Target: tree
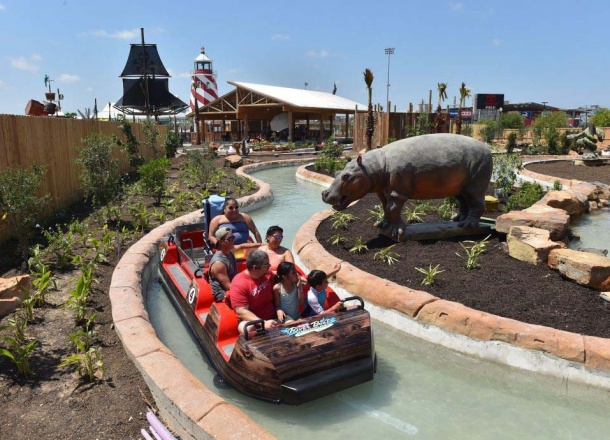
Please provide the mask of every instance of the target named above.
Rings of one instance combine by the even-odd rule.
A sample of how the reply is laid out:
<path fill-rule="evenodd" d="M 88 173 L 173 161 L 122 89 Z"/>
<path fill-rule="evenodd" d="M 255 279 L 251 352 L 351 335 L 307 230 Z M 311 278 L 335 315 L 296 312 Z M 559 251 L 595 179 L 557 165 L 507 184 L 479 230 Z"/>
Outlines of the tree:
<path fill-rule="evenodd" d="M 461 125 L 462 127 L 461 118 L 462 108 L 465 102 L 466 98 L 470 97 L 471 95 L 471 90 L 467 88 L 465 82 L 462 82 L 460 89 L 459 88 L 460 96 L 459 107 L 457 120 L 456 125 L 456 132 L 457 134 L 461 134 Z"/>
<path fill-rule="evenodd" d="M 29 237 L 33 235 L 34 228 L 40 216 L 50 199 L 50 195 L 39 195 L 40 188 L 45 170 L 43 166 L 32 165 L 31 170 L 19 167 L 0 170 L 0 229 L 8 229 L 13 237 L 17 238 L 22 258 L 26 261 L 28 254 Z"/>
<path fill-rule="evenodd" d="M 372 138 L 374 131 L 375 119 L 374 121 L 372 102 L 372 85 L 374 78 L 372 71 L 367 67 L 364 72 L 364 80 L 367 88 L 368 94 L 368 114 L 366 124 L 366 128 L 367 144 L 366 151 L 370 151 L 372 147 Z"/>
<path fill-rule="evenodd" d="M 168 158 L 160 158 L 158 159 L 152 159 L 144 165 L 141 166 L 137 169 L 141 177 L 140 183 L 144 192 L 152 197 L 154 197 L 158 206 L 161 202 L 161 198 L 167 191 L 167 186 L 168 170 L 172 164 Z"/>
<path fill-rule="evenodd" d="M 597 127 L 610 127 L 610 109 L 600 109 L 592 116 L 588 119 Z"/>
<path fill-rule="evenodd" d="M 92 200 L 94 206 L 99 206 L 113 199 L 119 190 L 120 181 L 119 162 L 113 158 L 113 152 L 117 145 L 114 137 L 109 136 L 105 136 L 97 132 L 94 132 L 82 140 L 82 146 L 78 147 L 79 156 L 75 162 L 82 167 L 79 177 L 86 196 Z"/>
<path fill-rule="evenodd" d="M 447 94 L 446 90 L 449 84 L 446 83 L 437 83 L 438 95 L 438 106 L 436 111 L 435 122 L 435 129 L 437 133 L 442 132 L 444 124 L 444 119 L 443 117 L 441 103 L 447 98 Z"/>
<path fill-rule="evenodd" d="M 559 134 L 558 129 L 567 127 L 568 118 L 566 113 L 561 111 L 557 111 L 553 112 L 546 112 L 538 117 L 533 124 L 532 130 L 534 143 L 537 144 L 536 139 L 542 137 L 545 139 L 548 151 L 551 154 L 557 154 L 559 151 Z"/>
<path fill-rule="evenodd" d="M 519 130 L 525 128 L 525 124 L 524 117 L 520 113 L 516 112 L 510 112 L 506 113 L 503 113 L 501 118 L 502 126 L 506 129 L 515 129 Z"/>

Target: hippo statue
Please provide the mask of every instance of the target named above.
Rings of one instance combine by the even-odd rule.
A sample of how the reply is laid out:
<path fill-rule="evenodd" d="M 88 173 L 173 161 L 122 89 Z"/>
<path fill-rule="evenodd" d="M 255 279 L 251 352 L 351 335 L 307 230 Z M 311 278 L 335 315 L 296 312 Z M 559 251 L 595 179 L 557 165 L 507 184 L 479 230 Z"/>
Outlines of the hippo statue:
<path fill-rule="evenodd" d="M 408 199 L 433 199 L 454 196 L 459 202 L 459 212 L 453 220 L 459 222 L 458 226 L 468 228 L 477 227 L 485 207 L 485 195 L 492 175 L 493 161 L 489 147 L 484 143 L 466 136 L 451 134 L 432 134 L 408 138 L 391 143 L 382 148 L 369 151 L 349 162 L 342 171 L 338 173 L 330 187 L 321 193 L 323 201 L 339 211 L 344 209 L 351 203 L 372 192 L 376 193 L 381 202 L 384 212 L 384 219 L 376 224 L 383 232 L 400 239 L 406 226 L 401 217 L 402 208 Z"/>

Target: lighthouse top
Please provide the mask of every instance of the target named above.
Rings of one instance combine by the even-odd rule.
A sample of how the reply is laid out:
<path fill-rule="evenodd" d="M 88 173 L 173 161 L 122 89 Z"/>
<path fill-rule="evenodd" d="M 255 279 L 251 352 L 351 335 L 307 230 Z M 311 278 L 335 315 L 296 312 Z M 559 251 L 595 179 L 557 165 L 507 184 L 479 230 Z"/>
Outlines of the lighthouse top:
<path fill-rule="evenodd" d="M 203 46 L 199 55 L 195 59 L 194 68 L 197 73 L 203 73 L 203 71 L 212 71 L 212 61 L 205 53 L 205 49 Z"/>

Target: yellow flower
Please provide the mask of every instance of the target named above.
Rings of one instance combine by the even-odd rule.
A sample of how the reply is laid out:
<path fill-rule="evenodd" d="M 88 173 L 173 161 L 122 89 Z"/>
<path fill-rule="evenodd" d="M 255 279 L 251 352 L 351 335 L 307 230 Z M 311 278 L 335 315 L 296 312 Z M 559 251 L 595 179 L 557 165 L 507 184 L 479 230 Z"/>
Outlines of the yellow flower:
<path fill-rule="evenodd" d="M 2 220 L 6 219 L 6 218 L 8 214 L 6 211 L 2 217 Z"/>

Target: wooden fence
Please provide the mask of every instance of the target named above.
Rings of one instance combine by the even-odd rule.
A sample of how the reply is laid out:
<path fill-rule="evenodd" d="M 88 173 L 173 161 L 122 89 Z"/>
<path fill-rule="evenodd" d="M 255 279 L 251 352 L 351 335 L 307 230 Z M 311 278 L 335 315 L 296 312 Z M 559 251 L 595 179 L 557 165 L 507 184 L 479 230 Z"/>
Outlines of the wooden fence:
<path fill-rule="evenodd" d="M 33 164 L 42 165 L 46 168 L 41 194 L 49 193 L 52 198 L 49 212 L 56 212 L 73 204 L 84 196 L 79 179 L 79 168 L 75 161 L 78 156 L 77 146 L 82 145 L 82 139 L 95 132 L 105 135 L 116 135 L 124 141 L 124 137 L 118 128 L 119 123 L 97 120 L 81 120 L 64 118 L 37 117 L 10 115 L 0 115 L 0 172 L 8 167 L 29 167 Z M 143 124 L 136 123 L 132 125 L 134 135 L 141 141 L 141 150 L 144 157 L 152 157 L 152 153 L 143 144 Z M 120 162 L 120 168 L 122 172 L 129 170 L 128 157 L 117 148 L 116 157 Z M 165 126 L 158 126 L 160 134 L 157 144 L 162 145 L 166 130 Z M 0 242 L 4 241 L 7 231 L 0 231 Z"/>

